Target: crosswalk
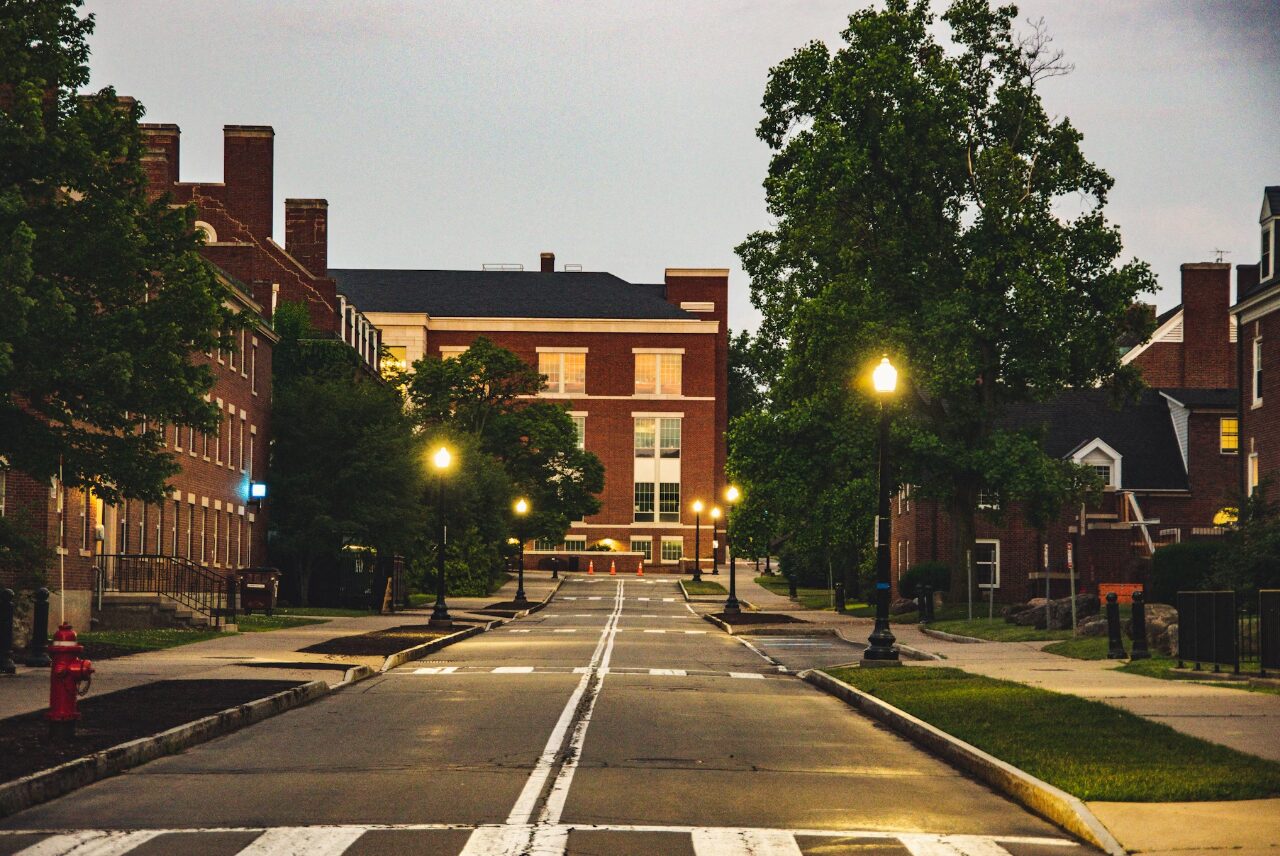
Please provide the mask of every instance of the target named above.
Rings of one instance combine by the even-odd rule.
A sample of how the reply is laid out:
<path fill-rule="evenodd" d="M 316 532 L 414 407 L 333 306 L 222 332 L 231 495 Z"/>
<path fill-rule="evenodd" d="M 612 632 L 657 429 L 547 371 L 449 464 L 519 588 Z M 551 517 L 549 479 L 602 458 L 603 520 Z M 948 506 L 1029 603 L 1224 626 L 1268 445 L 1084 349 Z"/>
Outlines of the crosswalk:
<path fill-rule="evenodd" d="M 129 830 L 0 830 L 0 853 L 16 856 L 125 856 L 129 854 L 198 852 L 215 856 L 366 856 L 396 853 L 437 853 L 461 856 L 554 856 L 558 854 L 629 853 L 638 837 L 670 836 L 670 853 L 692 853 L 696 856 L 800 856 L 835 853 L 842 842 L 850 853 L 870 852 L 916 856 L 1025 856 L 1082 851 L 1074 842 L 1063 838 L 965 835 L 889 831 L 624 825 L 561 824 L 518 825 L 514 824 L 478 826 L 451 824 L 357 825 Z"/>
<path fill-rule="evenodd" d="M 679 599 L 673 597 L 622 597 L 617 600 L 631 600 L 639 602 L 651 602 L 674 603 Z M 575 596 L 559 596 L 555 599 L 563 601 L 577 601 L 581 600 L 590 601 L 601 601 L 607 598 L 600 596 Z M 614 598 L 608 598 L 612 602 Z"/>
<path fill-rule="evenodd" d="M 583 674 L 588 671 L 587 667 L 503 666 L 498 667 L 449 665 L 420 667 L 395 671 L 387 674 L 391 676 L 438 676 L 538 674 Z M 679 668 L 608 667 L 595 670 L 598 674 L 633 675 L 660 677 L 721 677 L 737 679 L 756 680 L 768 677 L 782 677 L 778 672 L 765 673 Z"/>
<path fill-rule="evenodd" d="M 701 635 L 706 635 L 709 631 L 703 630 L 656 629 L 642 628 L 617 628 L 614 632 L 618 633 L 631 632 L 639 632 L 647 634 Z M 568 634 L 577 633 L 579 628 L 539 628 L 514 628 L 498 631 L 500 633 L 516 633 L 520 634 L 543 633 Z M 598 628 L 587 628 L 587 632 L 596 632 Z"/>

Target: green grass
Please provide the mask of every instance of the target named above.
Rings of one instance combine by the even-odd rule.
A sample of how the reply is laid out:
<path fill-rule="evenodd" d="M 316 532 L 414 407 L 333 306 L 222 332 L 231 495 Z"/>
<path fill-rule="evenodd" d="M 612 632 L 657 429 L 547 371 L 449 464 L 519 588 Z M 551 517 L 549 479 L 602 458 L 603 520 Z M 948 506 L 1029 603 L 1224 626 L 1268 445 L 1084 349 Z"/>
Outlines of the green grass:
<path fill-rule="evenodd" d="M 1219 680 L 1214 682 L 1215 675 L 1208 666 L 1201 673 L 1191 674 L 1176 671 L 1177 659 L 1153 652 L 1149 659 L 1133 661 L 1116 661 L 1124 664 L 1117 667 L 1117 671 L 1165 680 L 1194 680 L 1210 683 L 1214 686 L 1280 695 L 1280 688 L 1268 686 L 1255 686 L 1242 681 Z M 1110 643 L 1106 637 L 1081 637 L 1047 645 L 1042 650 L 1048 653 L 1084 660 L 1105 660 Z M 1131 649 L 1131 640 L 1125 639 L 1126 651 Z"/>
<path fill-rule="evenodd" d="M 145 629 L 94 631 L 78 633 L 78 641 L 87 645 L 94 642 L 121 648 L 132 649 L 137 652 L 161 650 L 218 638 L 227 634 L 214 630 L 192 630 L 172 628 L 149 628 Z"/>
<path fill-rule="evenodd" d="M 366 609 L 323 607 L 304 607 L 300 606 L 284 607 L 277 606 L 274 610 L 275 615 L 293 616 L 344 617 L 363 617 L 375 614 L 372 610 Z"/>
<path fill-rule="evenodd" d="M 265 632 L 316 624 L 325 623 L 324 619 L 316 618 L 307 618 L 278 614 L 270 616 L 255 613 L 251 615 L 239 615 L 237 619 L 237 627 L 240 632 Z"/>
<path fill-rule="evenodd" d="M 1082 799 L 1139 802 L 1171 802 L 1261 798 L 1280 794 L 1280 764 L 1201 740 L 1103 703 L 967 673 L 954 668 L 906 667 L 898 669 L 831 669 L 829 673 Z"/>
<path fill-rule="evenodd" d="M 423 606 L 429 604 L 434 604 L 436 599 L 434 594 L 418 593 L 410 593 L 409 598 L 410 608 Z"/>
<path fill-rule="evenodd" d="M 714 595 L 727 594 L 726 588 L 718 582 L 710 581 L 705 579 L 700 581 L 684 580 L 682 583 L 686 592 L 691 596 L 704 595 Z"/>
<path fill-rule="evenodd" d="M 832 610 L 832 596 L 830 591 L 825 588 L 797 587 L 797 593 L 799 604 L 808 609 Z M 775 594 L 789 598 L 789 584 L 786 577 L 777 575 L 767 576 L 762 575 L 755 578 L 755 582 Z M 846 605 L 846 614 L 865 617 L 874 617 L 874 607 L 864 603 L 849 601 Z"/>

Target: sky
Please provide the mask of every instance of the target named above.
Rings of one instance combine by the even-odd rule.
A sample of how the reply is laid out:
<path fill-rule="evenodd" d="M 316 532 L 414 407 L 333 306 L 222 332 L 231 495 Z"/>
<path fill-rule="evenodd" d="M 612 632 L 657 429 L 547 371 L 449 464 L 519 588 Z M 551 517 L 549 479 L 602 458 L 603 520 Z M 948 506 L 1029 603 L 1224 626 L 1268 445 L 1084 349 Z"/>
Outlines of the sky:
<path fill-rule="evenodd" d="M 283 244 L 283 198 L 320 196 L 329 200 L 329 258 L 331 267 L 479 269 L 484 263 L 520 263 L 537 270 L 539 252 L 636 282 L 660 282 L 665 267 L 730 267 L 730 327 L 754 327 L 759 322 L 734 247 L 753 231 L 770 226 L 762 186 L 771 153 L 755 135 L 767 72 L 795 49 L 816 38 L 836 48 L 848 15 L 866 0 L 700 0 L 696 2 L 505 0 L 501 3 L 265 0 L 89 0 L 97 21 L 90 62 L 93 88 L 109 85 L 145 104 L 148 120 L 182 126 L 181 180 L 219 181 L 223 124 L 261 124 L 275 127 L 275 236 Z M 1280 84 L 1280 2 L 1270 0 L 1029 0 L 1019 4 L 1021 21 L 1041 18 L 1075 71 L 1042 85 L 1047 108 L 1084 132 L 1084 153 L 1116 178 L 1107 214 L 1122 229 L 1126 255 L 1150 262 L 1162 288 L 1154 299 L 1161 311 L 1179 302 L 1179 263 L 1200 261 L 1257 262 L 1262 188 L 1280 182 L 1275 100 Z"/>

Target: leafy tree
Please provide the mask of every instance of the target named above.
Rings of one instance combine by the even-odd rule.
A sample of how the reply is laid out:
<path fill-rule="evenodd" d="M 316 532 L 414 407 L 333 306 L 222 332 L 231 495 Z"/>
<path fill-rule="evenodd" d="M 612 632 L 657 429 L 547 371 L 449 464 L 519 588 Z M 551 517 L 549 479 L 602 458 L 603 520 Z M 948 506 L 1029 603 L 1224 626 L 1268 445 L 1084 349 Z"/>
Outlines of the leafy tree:
<path fill-rule="evenodd" d="M 741 330 L 730 336 L 728 356 L 728 414 L 730 419 L 760 409 L 766 405 L 767 382 L 769 378 L 765 351 L 758 340 L 753 339 L 749 331 Z"/>
<path fill-rule="evenodd" d="M 960 558 L 973 543 L 978 491 L 992 488 L 1010 503 L 1033 497 L 1037 515 L 1046 515 L 1078 486 L 1076 479 L 1046 466 L 1037 436 L 1001 424 L 1009 404 L 1049 399 L 1067 388 L 1106 384 L 1123 393 L 1139 384 L 1134 368 L 1120 366 L 1116 340 L 1123 332 L 1149 333 L 1149 320 L 1127 310 L 1137 296 L 1156 286 L 1148 266 L 1136 260 L 1120 265 L 1121 236 L 1103 213 L 1113 179 L 1083 155 L 1080 134 L 1067 119 L 1051 120 L 1038 93 L 1045 79 L 1069 71 L 1039 25 L 1021 39 L 1013 30 L 1017 9 L 977 0 L 955 0 L 943 16 L 953 47 L 943 48 L 927 0 L 888 0 L 882 8 L 852 14 L 840 50 L 815 41 L 771 70 L 757 134 L 774 152 L 764 187 L 775 227 L 751 235 L 738 249 L 763 317 L 760 337 L 770 348 L 785 349 L 770 400 L 799 401 L 829 389 L 845 389 L 883 352 L 891 353 L 902 372 L 895 404 L 894 459 L 903 465 L 900 477 L 948 504 L 954 525 L 953 555 Z M 1006 460 L 1030 465 L 1023 470 L 1001 465 Z"/>
<path fill-rule="evenodd" d="M 0 4 L 0 453 L 10 466 L 44 480 L 61 472 L 68 485 L 87 485 L 109 502 L 124 496 L 160 501 L 166 479 L 179 470 L 158 432 L 142 430 L 161 421 L 213 430 L 217 407 L 202 398 L 214 381 L 209 368 L 192 363 L 192 354 L 232 345 L 231 337 L 217 335 L 236 324 L 210 266 L 199 256 L 191 209 L 171 209 L 166 199 L 148 200 L 141 158 L 145 150 L 137 124 L 143 108 L 108 88 L 87 96 L 77 92 L 89 82 L 87 37 L 93 29 L 93 16 L 78 17 L 79 0 L 35 0 Z"/>
<path fill-rule="evenodd" d="M 1214 561 L 1207 582 L 1216 588 L 1229 589 L 1254 597 L 1259 589 L 1280 587 L 1280 505 L 1268 498 L 1275 482 L 1269 478 L 1258 485 L 1251 495 L 1237 499 L 1238 521 L 1228 532 Z"/>

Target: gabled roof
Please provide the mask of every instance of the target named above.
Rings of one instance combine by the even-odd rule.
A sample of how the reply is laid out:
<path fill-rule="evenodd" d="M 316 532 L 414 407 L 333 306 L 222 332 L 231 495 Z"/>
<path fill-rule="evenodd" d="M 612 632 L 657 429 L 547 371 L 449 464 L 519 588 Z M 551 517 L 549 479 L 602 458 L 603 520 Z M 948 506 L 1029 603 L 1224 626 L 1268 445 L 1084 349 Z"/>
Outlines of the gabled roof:
<path fill-rule="evenodd" d="M 1238 390 L 1234 388 L 1160 388 L 1159 392 L 1187 408 L 1193 410 L 1229 410 L 1235 412 L 1238 408 Z"/>
<path fill-rule="evenodd" d="M 606 272 L 472 271 L 459 270 L 329 269 L 328 274 L 337 281 L 338 291 L 353 301 L 363 312 L 424 313 L 434 317 L 505 317 L 520 318 L 701 320 L 698 315 L 682 310 L 665 299 L 665 286 L 658 284 L 633 284 Z"/>
<path fill-rule="evenodd" d="M 1260 220 L 1264 220 L 1270 217 L 1280 215 L 1280 186 L 1267 186 L 1264 190 L 1264 200 Z"/>
<path fill-rule="evenodd" d="M 1043 445 L 1047 454 L 1060 458 L 1068 458 L 1085 444 L 1099 438 L 1123 457 L 1122 489 L 1143 490 L 1188 490 L 1188 482 L 1167 402 L 1157 391 L 1148 389 L 1142 392 L 1138 401 L 1117 409 L 1112 406 L 1110 392 L 1100 389 L 1069 390 L 1049 402 L 1013 406 L 1003 422 L 1005 427 L 1037 428 L 1043 432 Z"/>

